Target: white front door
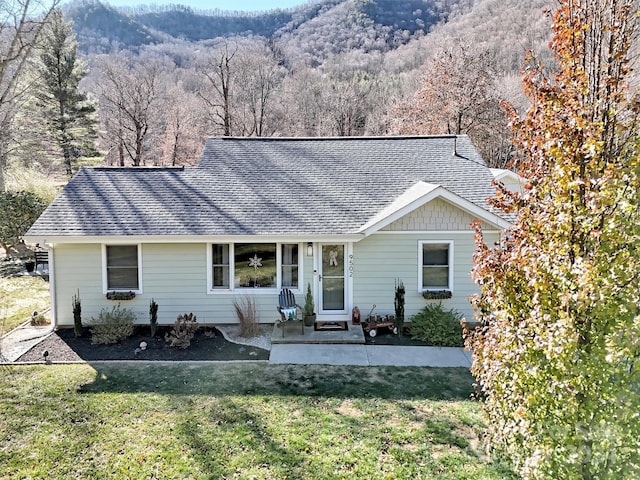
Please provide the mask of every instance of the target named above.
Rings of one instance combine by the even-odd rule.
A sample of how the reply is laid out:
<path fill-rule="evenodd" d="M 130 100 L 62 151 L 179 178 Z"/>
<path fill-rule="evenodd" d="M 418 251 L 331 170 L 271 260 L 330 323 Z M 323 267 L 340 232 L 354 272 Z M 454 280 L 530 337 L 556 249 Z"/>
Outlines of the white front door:
<path fill-rule="evenodd" d="M 347 266 L 346 256 L 347 249 L 345 244 L 337 243 L 319 244 L 318 273 L 317 277 L 319 297 L 319 309 L 318 314 L 327 318 L 338 316 L 344 318 L 347 313 L 347 276 L 346 278 Z"/>

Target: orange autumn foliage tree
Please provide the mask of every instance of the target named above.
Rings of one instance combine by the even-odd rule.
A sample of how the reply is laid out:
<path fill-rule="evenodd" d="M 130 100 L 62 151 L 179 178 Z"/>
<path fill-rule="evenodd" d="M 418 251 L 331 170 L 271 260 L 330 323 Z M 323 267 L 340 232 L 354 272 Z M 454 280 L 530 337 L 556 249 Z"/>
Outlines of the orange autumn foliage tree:
<path fill-rule="evenodd" d="M 482 326 L 467 336 L 467 346 L 473 349 L 473 368 L 488 420 L 487 441 L 492 450 L 511 459 L 515 470 L 526 479 L 607 479 L 640 478 L 640 148 L 637 120 L 640 104 L 629 84 L 631 48 L 639 12 L 637 0 L 562 0 L 554 18 L 552 49 L 556 52 L 557 71 L 548 77 L 532 59 L 524 75 L 524 86 L 532 105 L 522 118 L 512 112 L 512 122 L 519 154 L 517 170 L 529 181 L 522 195 L 498 187 L 494 205 L 515 219 L 496 248 L 490 248 L 484 243 L 481 228 L 477 224 L 473 274 L 481 292 L 473 300 Z"/>

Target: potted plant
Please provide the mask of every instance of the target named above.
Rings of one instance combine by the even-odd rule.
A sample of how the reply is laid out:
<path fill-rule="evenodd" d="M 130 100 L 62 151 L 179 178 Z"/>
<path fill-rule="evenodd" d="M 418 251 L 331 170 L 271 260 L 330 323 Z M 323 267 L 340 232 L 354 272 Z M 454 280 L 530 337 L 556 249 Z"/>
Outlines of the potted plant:
<path fill-rule="evenodd" d="M 304 317 L 304 326 L 313 326 L 316 319 L 316 315 L 314 311 L 314 304 L 313 295 L 311 289 L 310 283 L 308 283 L 303 311 Z"/>
<path fill-rule="evenodd" d="M 25 261 L 24 263 L 26 271 L 29 273 L 30 273 L 34 272 L 35 268 L 35 261 L 33 257 L 28 257 Z"/>

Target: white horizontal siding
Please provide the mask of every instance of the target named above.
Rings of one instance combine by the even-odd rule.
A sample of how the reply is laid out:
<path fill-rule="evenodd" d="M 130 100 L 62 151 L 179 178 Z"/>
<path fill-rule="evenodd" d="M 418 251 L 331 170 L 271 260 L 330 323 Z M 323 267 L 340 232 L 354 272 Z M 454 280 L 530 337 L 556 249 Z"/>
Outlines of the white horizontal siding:
<path fill-rule="evenodd" d="M 403 280 L 406 292 L 405 315 L 406 320 L 423 308 L 428 301 L 423 298 L 418 285 L 418 242 L 422 240 L 441 241 L 453 241 L 454 254 L 453 267 L 453 295 L 451 299 L 441 301 L 446 308 L 454 308 L 462 313 L 470 321 L 473 317 L 472 308 L 468 300 L 469 296 L 478 291 L 471 278 L 470 272 L 474 247 L 472 232 L 466 233 L 441 233 L 429 232 L 419 233 L 414 232 L 405 234 L 376 234 L 354 245 L 354 268 L 353 301 L 360 309 L 363 315 L 368 314 L 373 304 L 377 304 L 376 313 L 394 313 L 395 279 Z M 487 233 L 486 241 L 493 243 L 498 236 L 493 233 Z"/>
<path fill-rule="evenodd" d="M 473 236 L 471 231 L 446 233 L 434 232 L 387 232 L 373 235 L 353 245 L 353 302 L 349 307 L 357 305 L 365 316 L 375 303 L 377 313 L 394 313 L 394 281 L 398 278 L 404 282 L 406 289 L 406 319 L 418 312 L 426 303 L 418 289 L 418 240 L 454 241 L 454 272 L 453 299 L 443 301 L 444 305 L 461 311 L 468 319 L 472 319 L 472 309 L 466 298 L 477 291 L 470 277 L 471 260 L 473 252 Z M 159 304 L 158 318 L 160 324 L 172 324 L 179 314 L 193 312 L 202 324 L 232 324 L 238 322 L 231 302 L 252 291 L 223 292 L 207 293 L 207 276 L 206 243 L 190 244 L 142 244 L 142 292 L 134 300 L 118 302 L 134 310 L 139 324 L 147 324 L 149 303 L 152 298 Z M 110 308 L 119 303 L 105 298 L 102 282 L 102 254 L 100 244 L 61 244 L 55 246 L 55 285 L 57 322 L 62 326 L 73 326 L 71 298 L 79 290 L 82 303 L 83 320 L 85 324 L 103 308 Z M 252 295 L 258 308 L 260 323 L 273 323 L 277 318 L 277 293 Z M 312 259 L 302 253 L 303 277 L 296 298 L 298 304 L 303 305 L 307 283 L 313 280 Z M 486 232 L 486 240 L 491 246 L 497 238 L 497 232 Z"/>
<path fill-rule="evenodd" d="M 277 318 L 278 293 L 252 295 L 252 290 L 210 294 L 207 291 L 207 275 L 206 244 L 142 244 L 142 292 L 132 300 L 119 302 L 107 300 L 103 292 L 101 246 L 97 244 L 64 244 L 55 247 L 55 277 L 58 324 L 62 326 L 73 325 L 71 298 L 79 289 L 82 305 L 83 323 L 87 323 L 104 308 L 110 308 L 118 303 L 135 311 L 138 324 L 147 324 L 149 304 L 152 298 L 158 303 L 158 323 L 163 324 L 172 324 L 179 314 L 193 312 L 201 324 L 232 324 L 237 322 L 232 300 L 248 295 L 255 299 L 259 316 L 258 320 L 263 323 L 273 323 Z M 311 257 L 303 256 L 305 278 L 301 281 L 301 291 L 305 288 L 308 281 L 312 279 Z M 298 294 L 296 299 L 300 305 L 304 303 L 304 295 Z"/>
<path fill-rule="evenodd" d="M 56 317 L 58 325 L 73 325 L 72 298 L 75 294 L 79 294 L 82 308 L 82 318 L 84 322 L 99 312 L 100 308 L 96 308 L 96 304 L 106 302 L 102 287 L 102 257 L 100 245 L 65 244 L 54 247 L 54 263 L 55 283 Z"/>

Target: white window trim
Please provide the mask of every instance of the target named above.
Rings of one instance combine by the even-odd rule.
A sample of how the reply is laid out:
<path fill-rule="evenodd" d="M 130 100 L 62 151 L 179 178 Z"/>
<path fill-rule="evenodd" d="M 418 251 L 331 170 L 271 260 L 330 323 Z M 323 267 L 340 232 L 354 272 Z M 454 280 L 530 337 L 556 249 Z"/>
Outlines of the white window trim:
<path fill-rule="evenodd" d="M 228 265 L 230 278 L 227 279 L 228 283 L 234 276 L 234 271 L 233 273 L 234 263 L 232 260 L 234 253 L 234 244 L 230 243 L 221 242 L 219 243 L 211 243 L 207 244 L 206 259 L 207 257 L 207 289 L 209 293 L 214 292 L 228 292 L 232 290 L 229 288 L 220 288 L 222 287 L 214 288 L 213 285 L 213 274 L 212 269 L 213 265 L 212 260 L 212 245 L 228 245 L 228 255 L 229 263 Z M 228 284 L 232 287 L 232 283 Z"/>
<path fill-rule="evenodd" d="M 143 279 L 142 270 L 142 245 L 139 243 L 110 243 L 101 245 L 102 255 L 102 273 L 103 293 L 106 294 L 109 292 L 127 292 L 131 291 L 137 294 L 142 294 L 143 292 L 142 277 Z M 109 289 L 108 286 L 107 261 L 107 246 L 137 246 L 138 289 L 130 290 L 132 289 Z"/>
<path fill-rule="evenodd" d="M 443 290 L 453 292 L 454 268 L 453 260 L 454 258 L 454 241 L 450 240 L 420 240 L 418 243 L 418 281 L 417 285 L 419 294 L 426 291 L 439 291 Z M 423 288 L 423 244 L 448 244 L 448 288 Z"/>
<path fill-rule="evenodd" d="M 302 285 L 303 275 L 303 259 L 305 244 L 297 242 L 211 242 L 206 244 L 207 280 L 207 294 L 227 294 L 232 292 L 272 295 L 280 292 L 282 280 L 282 245 L 287 244 L 293 244 L 298 245 L 298 287 L 290 290 L 295 294 L 301 294 L 303 291 Z M 235 243 L 253 243 L 276 244 L 276 288 L 235 287 L 234 283 L 235 277 Z M 229 288 L 213 288 L 212 283 L 213 279 L 212 270 L 212 244 L 225 244 L 229 246 Z"/>

